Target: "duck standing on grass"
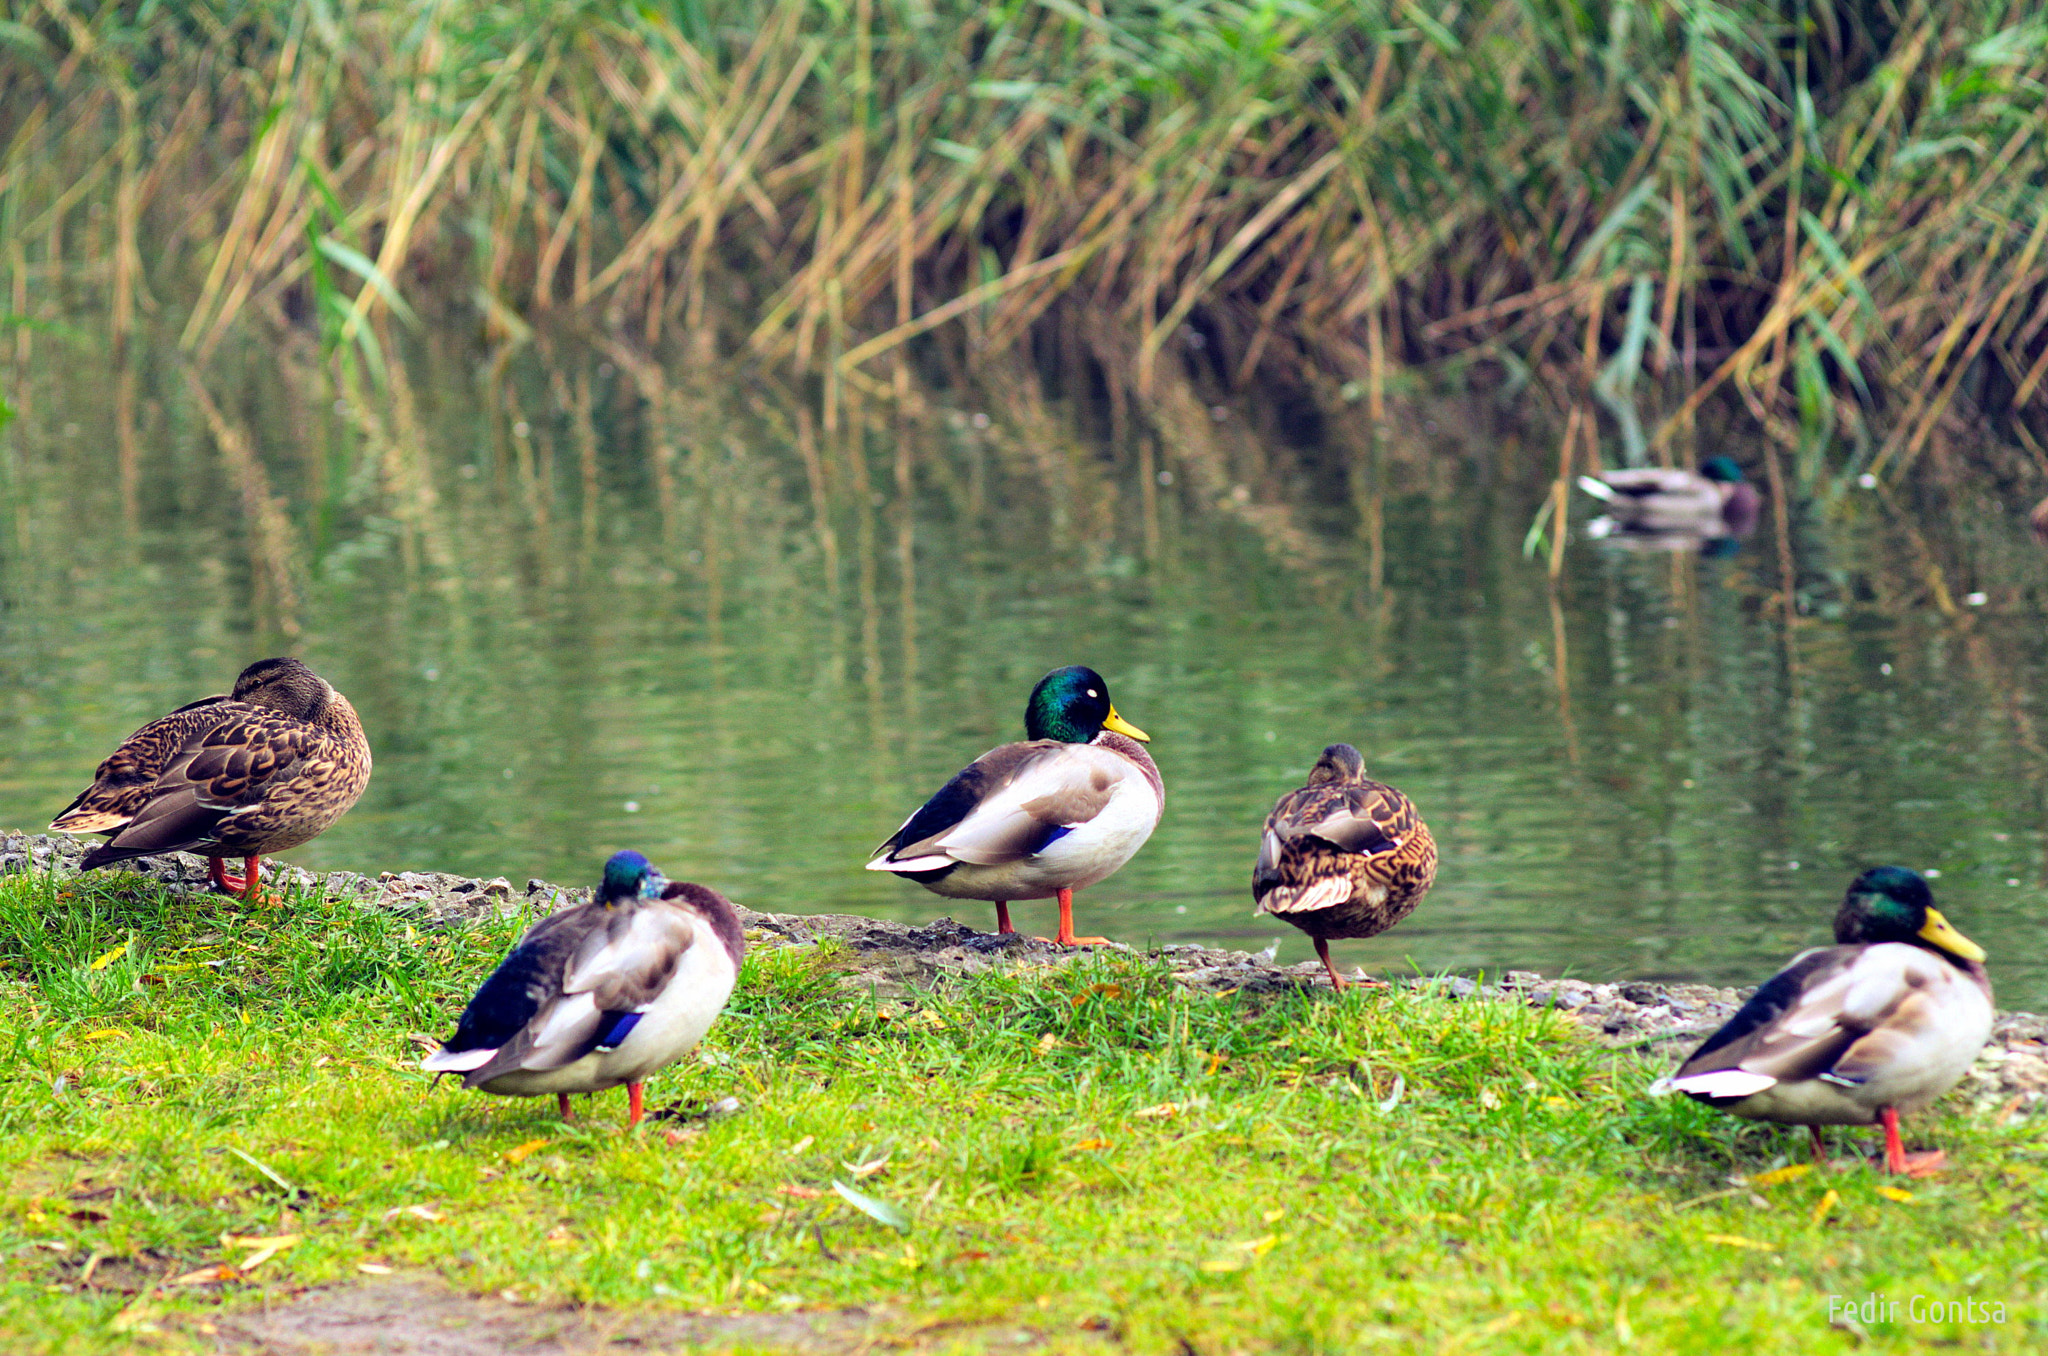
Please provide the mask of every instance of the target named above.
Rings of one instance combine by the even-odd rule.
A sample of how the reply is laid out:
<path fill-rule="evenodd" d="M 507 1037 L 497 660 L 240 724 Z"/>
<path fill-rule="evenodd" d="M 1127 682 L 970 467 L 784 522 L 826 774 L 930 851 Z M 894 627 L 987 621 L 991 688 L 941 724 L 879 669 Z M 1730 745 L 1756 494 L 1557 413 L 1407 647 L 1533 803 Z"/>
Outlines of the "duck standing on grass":
<path fill-rule="evenodd" d="M 1278 916 L 1309 934 L 1337 992 L 1346 987 L 1329 953 L 1329 939 L 1374 937 L 1406 918 L 1433 883 L 1439 857 L 1432 836 L 1409 799 L 1395 788 L 1366 778 L 1362 753 L 1347 743 L 1326 746 L 1302 788 L 1282 796 L 1267 819 L 1252 884 L 1258 911 Z"/>
<path fill-rule="evenodd" d="M 556 1094 L 561 1118 L 573 1121 L 568 1096 L 627 1086 L 630 1129 L 644 1118 L 643 1080 L 689 1053 L 708 1032 L 733 990 L 746 948 L 735 906 L 716 891 L 696 884 L 667 881 L 640 853 L 628 850 L 610 857 L 594 900 L 552 915 L 531 927 L 466 1006 L 453 1037 L 421 1064 L 429 1072 L 463 1074 L 463 1087 L 511 1097 Z"/>
<path fill-rule="evenodd" d="M 191 703 L 139 729 L 100 764 L 93 782 L 50 825 L 57 832 L 107 834 L 109 841 L 84 855 L 80 870 L 182 850 L 206 856 L 214 886 L 254 902 L 260 897 L 260 858 L 301 845 L 332 826 L 360 797 L 371 774 L 371 753 L 357 715 L 345 697 L 296 658 L 271 658 L 252 663 L 238 676 L 232 692 Z M 228 876 L 222 862 L 229 857 L 244 859 L 242 878 Z"/>
<path fill-rule="evenodd" d="M 1694 1099 L 1746 1118 L 1809 1126 L 1816 1161 L 1825 1161 L 1820 1125 L 1879 1123 L 1884 1127 L 1886 1168 L 1896 1174 L 1911 1170 L 1899 1133 L 1899 1115 L 1923 1108 L 1960 1080 L 1990 1035 L 1994 1008 L 1982 949 L 1958 932 L 1934 907 L 1930 888 L 1917 872 L 1890 866 L 1865 871 L 1853 881 L 1833 923 L 1837 946 L 1807 950 L 1770 980 L 1672 1075 L 1652 1086 L 1653 1093 L 1683 1092 Z M 1938 1154 L 1914 1156 L 1924 1168 L 1941 1161 Z"/>
<path fill-rule="evenodd" d="M 1072 893 L 1107 878 L 1132 857 L 1154 832 L 1163 810 L 1163 781 L 1143 745 L 1150 737 L 1117 715 L 1105 679 L 1084 665 L 1056 669 L 1037 683 L 1026 706 L 1026 741 L 998 746 L 953 777 L 876 850 L 866 869 L 898 873 L 945 897 L 995 902 L 999 935 L 1013 932 L 1007 904 L 1014 900 L 1056 897 L 1060 913 L 1056 942 L 1063 946 L 1106 944 L 1107 939 L 1073 934 Z"/>

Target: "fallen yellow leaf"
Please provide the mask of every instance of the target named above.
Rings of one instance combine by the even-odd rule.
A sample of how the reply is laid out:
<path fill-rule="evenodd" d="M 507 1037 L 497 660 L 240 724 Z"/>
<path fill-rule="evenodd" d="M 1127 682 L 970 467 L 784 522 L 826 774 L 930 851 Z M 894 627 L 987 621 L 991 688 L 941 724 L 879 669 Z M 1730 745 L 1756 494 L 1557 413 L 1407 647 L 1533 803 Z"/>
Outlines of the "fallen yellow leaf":
<path fill-rule="evenodd" d="M 357 1264 L 357 1270 L 362 1273 L 371 1275 L 384 1276 L 393 1274 L 393 1268 L 380 1264 L 365 1262 Z"/>
<path fill-rule="evenodd" d="M 1914 1199 L 1913 1193 L 1902 1189 L 1888 1186 L 1879 1186 L 1875 1188 L 1878 1194 L 1889 1200 L 1899 1203 L 1911 1203 Z"/>
<path fill-rule="evenodd" d="M 1839 1202 L 1840 1198 L 1838 1191 L 1830 1187 L 1825 1193 L 1812 1211 L 1811 1222 L 1816 1225 L 1821 1223 Z"/>
<path fill-rule="evenodd" d="M 281 1250 L 295 1245 L 301 1240 L 301 1235 L 295 1233 L 270 1236 L 246 1236 L 231 1234 L 221 1234 L 221 1244 L 226 1249 Z"/>
<path fill-rule="evenodd" d="M 1761 1188 L 1773 1186 L 1797 1179 L 1811 1172 L 1812 1164 L 1801 1163 L 1790 1165 L 1756 1175 L 1750 1179 L 1750 1186 Z"/>
<path fill-rule="evenodd" d="M 392 1209 L 385 1212 L 384 1218 L 387 1222 L 402 1216 L 409 1216 L 427 1222 L 440 1222 L 446 1219 L 444 1214 L 430 1205 L 418 1204 L 410 1206 Z"/>
<path fill-rule="evenodd" d="M 1112 1142 L 1106 1139 L 1098 1138 L 1090 1138 L 1079 1142 L 1074 1146 L 1077 1151 L 1087 1151 L 1104 1149 L 1110 1147 Z"/>
<path fill-rule="evenodd" d="M 1168 1102 L 1135 1111 L 1134 1116 L 1140 1119 L 1164 1119 L 1176 1116 L 1181 1112 L 1181 1104 L 1173 1102 Z"/>
<path fill-rule="evenodd" d="M 1037 1054 L 1044 1056 L 1060 1044 L 1059 1038 L 1054 1033 L 1046 1033 L 1040 1038 L 1035 1047 Z"/>
<path fill-rule="evenodd" d="M 131 937 L 92 961 L 88 967 L 89 971 L 96 972 L 104 970 L 128 951 L 133 939 Z"/>
<path fill-rule="evenodd" d="M 552 1140 L 548 1138 L 537 1138 L 523 1143 L 505 1152 L 502 1158 L 509 1163 L 517 1164 L 538 1150 L 551 1144 Z"/>
<path fill-rule="evenodd" d="M 110 1028 L 102 1028 L 82 1034 L 81 1039 L 91 1042 L 96 1042 L 123 1038 L 128 1034 L 125 1030 Z"/>
<path fill-rule="evenodd" d="M 240 1274 L 234 1266 L 224 1263 L 218 1263 L 174 1278 L 169 1284 L 176 1286 L 207 1284 L 214 1284 L 236 1279 Z"/>
<path fill-rule="evenodd" d="M 1773 1245 L 1733 1235 L 1714 1233 L 1709 1233 L 1703 1236 L 1706 1241 L 1723 1245 L 1766 1252 L 1773 1252 L 1777 1250 Z"/>

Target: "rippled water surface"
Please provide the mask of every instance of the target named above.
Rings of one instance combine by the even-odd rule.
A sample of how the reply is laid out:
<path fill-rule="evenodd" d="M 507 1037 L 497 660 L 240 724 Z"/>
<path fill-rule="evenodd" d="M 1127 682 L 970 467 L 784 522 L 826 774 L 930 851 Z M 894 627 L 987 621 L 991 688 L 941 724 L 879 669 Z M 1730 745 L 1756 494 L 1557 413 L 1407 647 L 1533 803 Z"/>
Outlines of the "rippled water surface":
<path fill-rule="evenodd" d="M 756 908 L 991 922 L 990 912 L 860 868 L 871 847 L 965 760 L 1021 733 L 1023 698 L 1046 668 L 1083 661 L 1107 674 L 1120 710 L 1149 733 L 1169 791 L 1164 823 L 1134 862 L 1080 899 L 1081 928 L 1131 940 L 1206 939 L 1309 956 L 1298 933 L 1251 914 L 1248 881 L 1261 817 L 1332 739 L 1350 740 L 1422 809 L 1443 850 L 1438 885 L 1409 923 L 1338 953 L 1370 967 L 1503 968 L 1751 983 L 1825 931 L 1848 875 L 1878 861 L 1931 869 L 1950 917 L 1991 951 L 2003 1002 L 2042 1006 L 2044 753 L 2033 704 L 2043 676 L 2042 568 L 2012 512 L 1993 504 L 1956 532 L 1921 531 L 1891 493 L 1816 485 L 1787 518 L 1803 619 L 1787 634 L 1771 529 L 1725 560 L 1569 546 L 1556 589 L 1523 542 L 1555 453 L 1501 435 L 1499 411 L 1406 416 L 1380 442 L 1247 399 L 1142 434 L 1100 411 L 1045 396 L 1030 377 L 893 404 L 733 377 L 690 386 L 675 371 L 617 369 L 601 352 L 517 356 L 499 380 L 483 362 L 421 356 L 406 388 L 343 397 L 319 372 L 249 356 L 189 380 L 170 364 L 123 376 L 46 338 L 33 349 L 0 450 L 0 825 L 37 829 L 85 783 L 97 759 L 143 720 L 225 685 L 253 657 L 300 652 L 356 702 L 377 752 L 371 790 L 344 823 L 291 858 L 309 866 L 587 879 L 605 852 L 627 844 Z M 1019 923 L 1048 929 L 1051 905 L 1025 903 Z"/>

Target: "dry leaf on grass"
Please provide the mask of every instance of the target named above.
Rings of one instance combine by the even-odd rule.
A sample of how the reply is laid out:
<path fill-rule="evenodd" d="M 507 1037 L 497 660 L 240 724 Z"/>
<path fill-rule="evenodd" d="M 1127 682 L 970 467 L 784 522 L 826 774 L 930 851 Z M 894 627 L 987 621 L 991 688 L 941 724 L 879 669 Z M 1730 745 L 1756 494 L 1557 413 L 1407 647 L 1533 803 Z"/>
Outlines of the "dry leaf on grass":
<path fill-rule="evenodd" d="M 1739 1236 L 1716 1233 L 1704 1234 L 1705 1241 L 1731 1247 L 1768 1252 L 1778 1251 L 1774 1245 Z"/>
<path fill-rule="evenodd" d="M 401 1217 L 409 1217 L 432 1223 L 443 1222 L 447 1215 L 430 1205 L 424 1204 L 416 1204 L 386 1211 L 383 1217 L 386 1222 L 390 1222 Z"/>

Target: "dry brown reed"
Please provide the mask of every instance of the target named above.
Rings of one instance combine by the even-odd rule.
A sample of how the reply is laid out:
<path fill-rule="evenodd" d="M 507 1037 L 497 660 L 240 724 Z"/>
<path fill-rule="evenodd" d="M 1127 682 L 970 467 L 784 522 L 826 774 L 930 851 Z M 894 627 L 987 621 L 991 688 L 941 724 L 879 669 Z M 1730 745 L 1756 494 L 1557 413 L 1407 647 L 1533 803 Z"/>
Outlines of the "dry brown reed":
<path fill-rule="evenodd" d="M 155 5 L 141 21 L 126 7 L 42 0 L 8 5 L 0 71 L 0 265 L 9 269 L 18 358 L 34 323 L 98 306 L 118 352 L 151 313 L 175 315 L 180 349 L 201 365 L 238 325 L 310 330 L 382 382 L 390 325 L 473 325 L 516 345 L 548 317 L 669 362 L 747 351 L 812 376 L 824 393 L 816 438 L 835 438 L 848 399 L 912 402 L 907 362 L 943 335 L 978 363 L 1015 348 L 1061 306 L 1095 314 L 1104 378 L 1160 420 L 1160 367 L 1176 363 L 1206 391 L 1279 384 L 1359 402 L 1379 422 L 1392 384 L 1476 367 L 1539 394 L 1563 427 L 1554 515 L 1572 469 L 1677 456 L 1706 403 L 1731 398 L 1790 453 L 1797 475 L 1910 469 L 1944 420 L 1978 412 L 2048 423 L 2047 26 L 2030 0 L 1609 0 L 1608 4 L 1480 3 L 1055 0 L 992 6 L 894 0 L 460 6 L 425 0 Z"/>

